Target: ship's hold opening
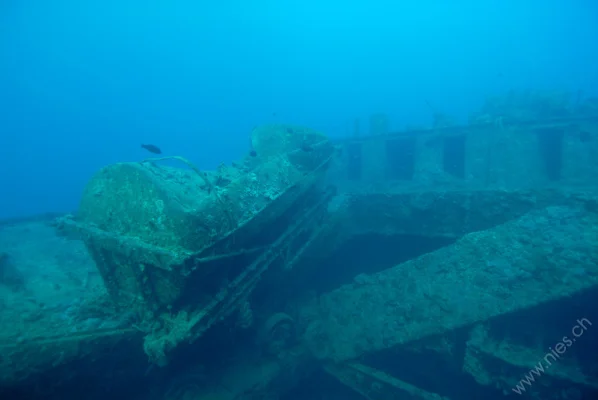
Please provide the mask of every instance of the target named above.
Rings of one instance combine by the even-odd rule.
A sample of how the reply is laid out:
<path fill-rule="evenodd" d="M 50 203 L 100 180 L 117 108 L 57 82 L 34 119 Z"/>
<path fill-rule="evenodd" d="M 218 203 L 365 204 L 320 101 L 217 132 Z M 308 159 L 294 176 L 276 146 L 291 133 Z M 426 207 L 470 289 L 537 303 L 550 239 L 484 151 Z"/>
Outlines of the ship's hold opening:
<path fill-rule="evenodd" d="M 341 245 L 335 252 L 321 262 L 321 267 L 313 269 L 318 276 L 310 276 L 307 285 L 310 289 L 315 290 L 319 293 L 325 293 L 352 282 L 359 274 L 374 274 L 445 246 L 452 244 L 454 240 L 449 238 L 429 237 L 410 235 L 391 235 L 369 234 L 355 236 Z"/>
<path fill-rule="evenodd" d="M 538 141 L 539 151 L 545 173 L 547 177 L 550 181 L 557 181 L 561 178 L 561 174 L 563 162 L 563 147 L 564 131 L 561 129 L 540 129 L 536 131 Z"/>
<path fill-rule="evenodd" d="M 402 138 L 386 140 L 386 173 L 387 179 L 394 180 L 412 180 L 414 175 L 415 165 L 416 143 L 416 137 L 409 137 L 407 138 Z"/>
<path fill-rule="evenodd" d="M 530 309 L 523 309 L 516 312 L 496 317 L 486 323 L 486 328 L 493 339 L 497 342 L 509 343 L 514 349 L 523 348 L 534 350 L 541 356 L 546 353 L 546 349 L 553 348 L 561 341 L 566 347 L 566 356 L 569 362 L 574 363 L 579 370 L 588 376 L 595 376 L 594 368 L 595 356 L 598 352 L 598 336 L 589 334 L 598 324 L 598 310 L 595 306 L 598 302 L 598 288 L 590 288 L 568 297 L 544 303 Z"/>

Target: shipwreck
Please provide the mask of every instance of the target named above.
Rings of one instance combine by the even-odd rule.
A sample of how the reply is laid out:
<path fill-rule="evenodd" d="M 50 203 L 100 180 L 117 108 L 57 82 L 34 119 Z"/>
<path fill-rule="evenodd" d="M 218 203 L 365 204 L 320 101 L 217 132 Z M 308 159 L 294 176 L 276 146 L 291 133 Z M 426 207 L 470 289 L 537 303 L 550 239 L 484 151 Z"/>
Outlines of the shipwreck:
<path fill-rule="evenodd" d="M 390 132 L 382 114 L 374 116 L 372 133 L 333 140 L 311 129 L 285 125 L 262 126 L 252 131 L 253 155 L 213 171 L 202 171 L 182 157 L 109 165 L 90 179 L 77 214 L 36 221 L 6 221 L 2 227 L 14 237 L 25 223 L 45 232 L 48 252 L 70 248 L 80 269 L 52 274 L 54 289 L 16 274 L 19 261 L 30 256 L 28 250 L 1 248 L 0 269 L 19 281 L 1 305 L 0 394 L 62 396 L 84 379 L 89 385 L 112 390 L 137 382 L 151 398 L 169 400 L 212 399 L 316 398 L 310 387 L 325 387 L 342 398 L 389 399 L 442 399 L 491 398 L 524 392 L 546 399 L 585 399 L 598 395 L 597 330 L 598 263 L 598 108 L 592 100 L 571 107 L 553 96 L 527 94 L 493 99 L 465 125 L 454 125 L 439 116 L 433 128 Z M 36 298 L 33 287 L 63 294 Z"/>

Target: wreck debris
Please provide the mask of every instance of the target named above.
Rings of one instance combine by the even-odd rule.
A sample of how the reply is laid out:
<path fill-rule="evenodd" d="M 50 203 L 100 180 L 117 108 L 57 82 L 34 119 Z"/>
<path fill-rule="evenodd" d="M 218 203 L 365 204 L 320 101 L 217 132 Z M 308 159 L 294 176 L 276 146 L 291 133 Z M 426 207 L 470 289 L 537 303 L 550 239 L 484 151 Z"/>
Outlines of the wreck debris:
<path fill-rule="evenodd" d="M 319 357 L 337 361 L 354 359 L 364 354 L 410 342 L 427 336 L 438 335 L 467 325 L 566 296 L 598 285 L 598 214 L 586 212 L 584 206 L 573 207 L 549 207 L 543 210 L 533 211 L 518 219 L 485 231 L 469 233 L 455 243 L 372 276 L 368 283 L 347 285 L 322 296 L 320 303 L 322 318 L 309 330 L 306 338 Z"/>
<path fill-rule="evenodd" d="M 320 184 L 334 154 L 334 147 L 324 135 L 306 128 L 282 125 L 255 128 L 252 133 L 252 146 L 260 156 L 246 159 L 247 169 L 230 171 L 230 175 L 216 186 L 207 174 L 182 157 L 169 157 L 190 166 L 191 171 L 161 166 L 154 163 L 167 158 L 152 159 L 142 163 L 123 163 L 105 167 L 90 182 L 85 190 L 77 218 L 62 222 L 80 233 L 97 265 L 112 299 L 120 309 L 132 311 L 138 316 L 138 327 L 147 333 L 144 347 L 151 359 L 160 364 L 166 363 L 168 353 L 184 341 L 194 341 L 211 325 L 227 317 L 244 304 L 263 274 L 270 266 L 279 263 L 290 246 L 304 245 L 309 239 L 313 225 L 325 208 L 328 196 Z M 209 190 L 202 190 L 201 181 Z"/>

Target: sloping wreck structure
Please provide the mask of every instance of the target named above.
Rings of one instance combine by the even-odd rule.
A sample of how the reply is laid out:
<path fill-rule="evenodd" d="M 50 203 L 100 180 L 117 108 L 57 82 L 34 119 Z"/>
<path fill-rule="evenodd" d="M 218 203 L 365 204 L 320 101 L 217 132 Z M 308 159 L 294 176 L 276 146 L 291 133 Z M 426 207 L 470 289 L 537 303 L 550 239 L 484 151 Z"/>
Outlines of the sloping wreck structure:
<path fill-rule="evenodd" d="M 246 308 L 248 299 L 268 268 L 280 269 L 280 263 L 291 266 L 321 222 L 330 193 L 323 193 L 320 184 L 334 154 L 333 144 L 322 135 L 308 129 L 277 126 L 253 130 L 253 149 L 261 156 L 246 158 L 244 164 L 221 168 L 212 175 L 199 170 L 188 161 L 179 157 L 172 158 L 190 166 L 189 170 L 164 167 L 154 164 L 165 159 L 150 160 L 140 164 L 134 163 L 113 165 L 99 172 L 89 185 L 83 197 L 77 220 L 63 220 L 65 227 L 73 229 L 81 234 L 118 309 L 131 312 L 140 329 L 146 333 L 144 347 L 150 359 L 158 364 L 167 364 L 169 351 L 173 350 L 183 341 L 195 341 L 215 323 L 228 317 L 236 310 L 245 309 L 247 324 L 251 324 L 251 309 Z"/>
<path fill-rule="evenodd" d="M 168 159 L 112 165 L 99 172 L 88 185 L 77 215 L 58 218 L 55 229 L 84 243 L 94 272 L 97 295 L 69 304 L 82 318 L 55 308 L 16 324 L 21 333 L 2 327 L 0 375 L 6 395 L 65 397 L 80 390 L 81 381 L 101 393 L 143 387 L 129 398 L 176 400 L 195 399 L 335 398 L 376 399 L 489 399 L 524 393 L 538 399 L 589 399 L 598 396 L 598 307 L 598 102 L 590 100 L 571 105 L 558 96 L 544 93 L 511 94 L 491 101 L 465 126 L 452 126 L 439 117 L 434 129 L 351 137 L 334 143 L 321 134 L 305 128 L 279 125 L 258 128 L 251 134 L 255 153 L 234 165 L 205 173 L 179 157 L 189 168 L 163 165 Z"/>

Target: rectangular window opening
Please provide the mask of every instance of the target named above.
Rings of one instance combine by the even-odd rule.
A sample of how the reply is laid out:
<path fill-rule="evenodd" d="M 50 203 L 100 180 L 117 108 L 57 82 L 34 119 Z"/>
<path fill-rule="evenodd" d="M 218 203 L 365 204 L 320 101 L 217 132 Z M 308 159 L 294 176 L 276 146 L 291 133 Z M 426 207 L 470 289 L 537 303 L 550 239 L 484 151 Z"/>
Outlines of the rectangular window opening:
<path fill-rule="evenodd" d="M 415 165 L 416 139 L 415 137 L 408 137 L 406 138 L 396 138 L 386 140 L 386 151 L 387 179 L 396 180 L 412 180 L 414 175 Z"/>
<path fill-rule="evenodd" d="M 443 138 L 443 170 L 447 173 L 461 179 L 465 178 L 466 143 L 466 135 L 459 135 L 457 136 L 448 136 Z"/>
<path fill-rule="evenodd" d="M 539 150 L 546 175 L 550 181 L 556 181 L 560 179 L 561 175 L 563 160 L 563 147 L 564 131 L 560 129 L 541 129 L 536 131 L 538 139 Z"/>

